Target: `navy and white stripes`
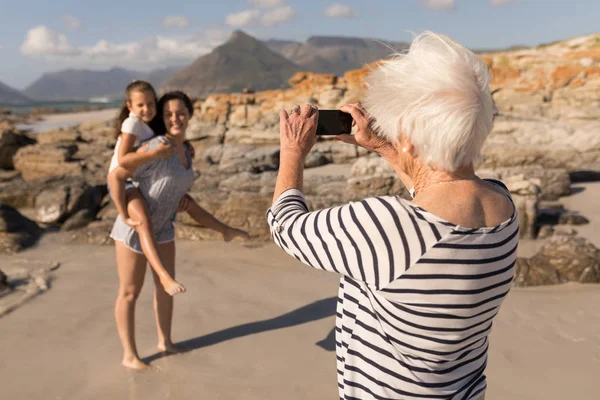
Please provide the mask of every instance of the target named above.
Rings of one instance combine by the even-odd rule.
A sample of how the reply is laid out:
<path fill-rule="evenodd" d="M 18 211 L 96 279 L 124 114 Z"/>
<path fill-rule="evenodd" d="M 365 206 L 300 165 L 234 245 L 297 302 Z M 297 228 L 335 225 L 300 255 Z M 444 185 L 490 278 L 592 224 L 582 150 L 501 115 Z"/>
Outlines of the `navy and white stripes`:
<path fill-rule="evenodd" d="M 339 393 L 341 399 L 474 399 L 482 395 L 486 388 L 485 369 L 487 361 L 488 338 L 494 317 L 509 290 L 513 276 L 518 238 L 518 223 L 515 212 L 509 220 L 493 228 L 470 229 L 455 226 L 400 198 L 394 197 L 380 197 L 309 213 L 302 191 L 290 189 L 279 197 L 267 214 L 273 238 L 277 245 L 302 262 L 315 268 L 341 274 L 336 323 L 336 346 Z"/>

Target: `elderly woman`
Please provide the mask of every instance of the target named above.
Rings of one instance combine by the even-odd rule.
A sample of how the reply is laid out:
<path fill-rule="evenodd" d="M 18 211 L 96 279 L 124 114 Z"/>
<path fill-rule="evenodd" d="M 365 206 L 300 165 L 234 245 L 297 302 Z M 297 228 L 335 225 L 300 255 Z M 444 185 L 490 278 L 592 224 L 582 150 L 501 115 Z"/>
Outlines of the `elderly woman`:
<path fill-rule="evenodd" d="M 302 191 L 304 159 L 315 142 L 318 110 L 308 105 L 280 113 L 281 162 L 272 205 L 267 215 L 275 243 L 300 261 L 315 268 L 341 274 L 336 323 L 336 346 L 339 395 L 344 399 L 479 399 L 485 394 L 488 340 L 493 320 L 510 288 L 513 276 L 518 238 L 518 221 L 510 195 L 502 183 L 479 179 L 473 170 L 484 141 L 492 129 L 495 108 L 489 88 L 490 74 L 485 64 L 470 51 L 446 37 L 427 32 L 417 37 L 407 53 L 385 62 L 369 75 L 365 106 L 349 105 L 340 108 L 353 116 L 357 129 L 355 135 L 340 135 L 337 139 L 378 153 L 391 165 L 414 195 L 413 202 L 397 197 L 378 197 L 324 210 L 309 212 Z"/>
<path fill-rule="evenodd" d="M 185 136 L 189 120 L 194 111 L 192 102 L 187 95 L 179 91 L 165 93 L 158 103 L 158 112 L 162 113 L 165 135 L 152 138 L 138 151 L 150 151 L 165 142 L 173 146 L 173 155 L 168 158 L 157 158 L 138 167 L 133 172 L 133 181 L 139 184 L 139 189 L 147 203 L 159 255 L 169 274 L 175 277 L 175 235 L 173 221 L 177 211 L 186 211 L 197 222 L 203 226 L 221 233 L 225 241 L 229 241 L 236 237 L 249 238 L 247 233 L 224 224 L 202 209 L 187 193 L 194 181 L 190 148 L 185 145 Z M 115 315 L 117 327 L 124 351 L 122 363 L 125 367 L 142 370 L 151 368 L 139 358 L 134 337 L 134 321 L 136 301 L 143 285 L 147 261 L 143 253 L 139 237 L 134 228 L 128 225 L 118 215 L 110 235 L 115 241 L 117 264 L 119 279 L 119 290 L 115 307 Z M 173 298 L 164 290 L 156 273 L 152 270 L 155 286 L 154 304 L 158 333 L 158 349 L 164 352 L 173 353 L 180 351 L 173 343 L 171 337 L 171 329 L 173 306 Z M 112 187 L 119 187 L 119 181 L 124 181 L 130 177 L 131 172 L 119 166 L 115 174 L 109 175 Z"/>

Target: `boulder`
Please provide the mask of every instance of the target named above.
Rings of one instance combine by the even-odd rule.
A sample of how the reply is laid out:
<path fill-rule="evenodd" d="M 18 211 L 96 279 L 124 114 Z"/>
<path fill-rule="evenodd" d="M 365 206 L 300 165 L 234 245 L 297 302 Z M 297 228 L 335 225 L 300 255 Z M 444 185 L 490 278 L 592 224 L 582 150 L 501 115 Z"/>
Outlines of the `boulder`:
<path fill-rule="evenodd" d="M 39 226 L 34 222 L 20 214 L 18 210 L 8 205 L 0 203 L 0 252 L 9 254 L 17 252 L 34 244 L 39 238 L 42 232 Z"/>
<path fill-rule="evenodd" d="M 41 132 L 36 135 L 36 138 L 39 144 L 50 144 L 65 143 L 67 144 L 76 142 L 81 140 L 81 133 L 74 128 L 58 128 L 47 131 Z"/>
<path fill-rule="evenodd" d="M 517 258 L 515 278 L 514 282 L 516 286 L 537 286 L 570 282 L 589 283 L 600 283 L 600 250 L 585 238 L 575 236 L 555 235 L 550 238 L 537 254 L 530 258 Z"/>
<path fill-rule="evenodd" d="M 91 186 L 82 180 L 72 179 L 67 181 L 58 181 L 54 185 L 50 185 L 40 192 L 35 201 L 35 206 L 37 213 L 37 221 L 46 224 L 61 224 L 80 210 L 88 210 L 90 215 L 95 215 L 100 208 L 103 199 L 107 192 L 106 186 Z"/>
<path fill-rule="evenodd" d="M 83 171 L 81 163 L 73 160 L 73 155 L 77 152 L 78 148 L 76 144 L 39 144 L 21 148 L 17 152 L 13 159 L 15 169 L 20 172 L 25 181 L 29 181 L 40 178 L 56 176 L 63 176 L 82 177 Z"/>
<path fill-rule="evenodd" d="M 25 135 L 17 133 L 15 129 L 11 126 L 4 128 L 0 128 L 0 169 L 12 170 L 14 167 L 13 158 L 20 148 L 35 143 L 35 140 Z"/>

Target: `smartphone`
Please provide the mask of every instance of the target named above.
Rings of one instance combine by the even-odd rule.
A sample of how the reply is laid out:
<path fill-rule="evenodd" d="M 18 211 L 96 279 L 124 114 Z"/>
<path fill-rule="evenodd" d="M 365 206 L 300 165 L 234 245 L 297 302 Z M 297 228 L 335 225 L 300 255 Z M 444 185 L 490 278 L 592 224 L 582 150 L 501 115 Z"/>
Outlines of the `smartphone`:
<path fill-rule="evenodd" d="M 353 120 L 352 116 L 348 113 L 343 112 L 339 110 L 319 110 L 318 125 L 316 135 L 330 135 L 347 134 L 351 133 Z"/>

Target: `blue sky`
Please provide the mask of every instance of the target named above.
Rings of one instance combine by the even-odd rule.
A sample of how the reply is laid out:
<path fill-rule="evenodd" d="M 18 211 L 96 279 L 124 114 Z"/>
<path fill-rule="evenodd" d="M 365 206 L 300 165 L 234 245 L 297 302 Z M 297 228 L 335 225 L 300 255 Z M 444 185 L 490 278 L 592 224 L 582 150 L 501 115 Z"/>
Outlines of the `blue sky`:
<path fill-rule="evenodd" d="M 426 29 L 444 33 L 472 48 L 500 48 L 518 44 L 535 45 L 600 31 L 600 0 L 348 0 L 331 1 L 315 0 L 220 0 L 159 1 L 115 0 L 86 1 L 78 0 L 0 0 L 0 81 L 20 89 L 25 87 L 45 72 L 69 68 L 105 69 L 116 66 L 140 70 L 147 70 L 170 65 L 184 65 L 226 40 L 233 30 L 241 29 L 262 39 L 274 38 L 304 41 L 309 35 L 335 35 L 367 37 L 400 41 L 410 41 L 410 32 L 419 33 Z"/>

